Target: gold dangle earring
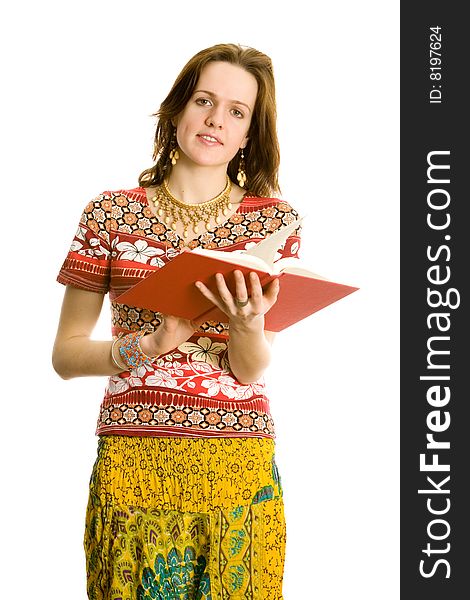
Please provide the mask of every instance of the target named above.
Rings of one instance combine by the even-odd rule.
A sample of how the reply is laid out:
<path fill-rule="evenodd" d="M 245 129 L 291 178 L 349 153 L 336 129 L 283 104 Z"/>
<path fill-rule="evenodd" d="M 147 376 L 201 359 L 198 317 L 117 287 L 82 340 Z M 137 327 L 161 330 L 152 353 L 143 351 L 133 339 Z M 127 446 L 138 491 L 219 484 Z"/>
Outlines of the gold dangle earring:
<path fill-rule="evenodd" d="M 172 144 L 172 148 L 169 154 L 169 158 L 173 166 L 175 165 L 177 160 L 179 159 L 179 155 L 177 142 L 176 137 L 176 129 L 175 127 L 173 134 Z"/>
<path fill-rule="evenodd" d="M 242 148 L 241 152 L 239 164 L 237 178 L 238 183 L 240 187 L 244 188 L 246 184 L 247 180 L 246 171 L 245 173 L 245 168 L 244 153 Z"/>

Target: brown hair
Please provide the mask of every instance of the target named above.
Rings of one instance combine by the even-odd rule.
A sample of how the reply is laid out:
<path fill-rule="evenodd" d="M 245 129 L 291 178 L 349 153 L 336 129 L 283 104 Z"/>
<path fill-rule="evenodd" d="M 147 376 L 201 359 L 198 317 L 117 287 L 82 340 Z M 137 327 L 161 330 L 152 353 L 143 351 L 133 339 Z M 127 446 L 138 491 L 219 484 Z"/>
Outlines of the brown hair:
<path fill-rule="evenodd" d="M 152 167 L 143 171 L 139 177 L 139 185 L 146 187 L 161 184 L 171 166 L 169 157 L 174 129 L 172 120 L 182 112 L 192 95 L 204 67 L 211 61 L 221 61 L 240 66 L 255 77 L 258 85 L 258 93 L 248 134 L 249 140 L 244 152 L 248 191 L 254 196 L 268 196 L 280 191 L 278 180 L 280 153 L 276 127 L 276 113 L 275 84 L 271 59 L 266 55 L 252 48 L 233 44 L 218 44 L 199 52 L 189 60 L 178 76 L 168 95 L 154 115 L 158 119 L 157 124 L 153 157 L 156 164 Z M 236 183 L 239 163 L 239 152 L 228 164 L 227 172 L 232 181 Z"/>

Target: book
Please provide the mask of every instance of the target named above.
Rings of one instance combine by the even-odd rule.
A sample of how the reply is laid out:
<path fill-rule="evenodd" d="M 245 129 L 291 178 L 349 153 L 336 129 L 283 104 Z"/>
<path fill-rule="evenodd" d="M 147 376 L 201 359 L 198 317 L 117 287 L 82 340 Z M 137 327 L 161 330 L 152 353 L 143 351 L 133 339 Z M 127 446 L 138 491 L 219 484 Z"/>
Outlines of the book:
<path fill-rule="evenodd" d="M 257 272 L 263 289 L 275 278 L 279 279 L 280 287 L 277 301 L 265 315 L 265 329 L 271 331 L 278 332 L 322 309 L 359 289 L 358 288 L 329 280 L 305 267 L 300 258 L 288 257 L 275 260 L 276 255 L 287 239 L 299 226 L 304 218 L 300 218 L 274 232 L 246 250 L 228 251 L 196 248 L 192 250 L 186 249 L 162 267 L 152 271 L 142 280 L 115 298 L 115 302 L 194 320 L 227 322 L 228 318 L 221 310 L 204 297 L 193 283 L 200 280 L 212 291 L 216 292 L 215 273 L 222 273 L 230 290 L 234 294 L 235 286 L 233 270 L 241 270 L 247 280 L 249 272 Z"/>

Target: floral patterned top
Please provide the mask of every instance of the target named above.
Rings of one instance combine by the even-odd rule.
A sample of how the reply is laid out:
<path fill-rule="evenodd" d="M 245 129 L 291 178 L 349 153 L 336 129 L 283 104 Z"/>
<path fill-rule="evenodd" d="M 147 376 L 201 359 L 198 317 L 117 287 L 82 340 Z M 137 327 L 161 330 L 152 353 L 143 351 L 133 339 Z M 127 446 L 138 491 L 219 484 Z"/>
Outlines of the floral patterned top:
<path fill-rule="evenodd" d="M 228 354 L 229 324 L 209 321 L 202 325 L 189 340 L 156 360 L 151 366 L 144 366 L 109 377 L 97 424 L 97 435 L 114 434 L 140 436 L 241 436 L 274 437 L 274 429 L 263 379 L 248 385 L 239 383 L 230 369 Z M 162 322 L 160 313 L 121 304 L 114 300 L 151 270 L 159 269 L 183 250 L 183 240 L 151 211 L 144 188 L 104 192 L 86 205 L 70 249 L 57 278 L 60 283 L 111 296 L 112 335 L 143 329 L 152 332 Z M 245 249 L 279 228 L 292 222 L 299 215 L 288 203 L 276 198 L 245 197 L 234 214 L 214 229 L 203 233 L 189 243 L 189 247 L 215 248 L 228 251 Z M 297 255 L 300 239 L 296 230 L 279 251 L 278 258 Z"/>

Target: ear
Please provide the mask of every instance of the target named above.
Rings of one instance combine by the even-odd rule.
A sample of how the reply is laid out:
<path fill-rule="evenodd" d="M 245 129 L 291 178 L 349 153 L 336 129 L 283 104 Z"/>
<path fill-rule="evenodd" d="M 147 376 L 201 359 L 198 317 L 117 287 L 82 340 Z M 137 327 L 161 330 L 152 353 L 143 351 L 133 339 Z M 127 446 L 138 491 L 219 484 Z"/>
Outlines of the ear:
<path fill-rule="evenodd" d="M 240 149 L 245 149 L 249 141 L 249 137 L 247 136 L 246 136 L 240 145 Z"/>

